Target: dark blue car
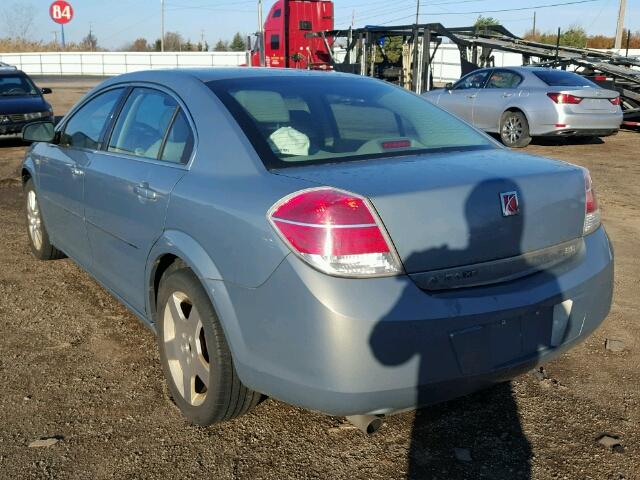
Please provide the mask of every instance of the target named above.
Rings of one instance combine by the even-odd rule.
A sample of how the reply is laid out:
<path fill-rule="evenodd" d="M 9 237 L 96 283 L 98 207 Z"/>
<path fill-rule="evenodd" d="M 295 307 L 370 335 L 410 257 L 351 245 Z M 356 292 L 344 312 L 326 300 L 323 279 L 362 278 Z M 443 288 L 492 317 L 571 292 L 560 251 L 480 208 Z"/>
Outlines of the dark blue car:
<path fill-rule="evenodd" d="M 36 121 L 53 120 L 53 111 L 51 105 L 43 98 L 43 94 L 50 94 L 52 89 L 46 88 L 39 89 L 30 78 L 23 72 L 12 67 L 0 66 L 0 135 L 20 134 L 25 126 Z"/>
<path fill-rule="evenodd" d="M 198 425 L 236 417 L 256 405 L 263 394 L 324 413 L 349 416 L 365 430 L 373 431 L 383 415 L 453 398 L 510 378 L 551 359 L 589 335 L 610 312 L 613 280 L 613 257 L 587 170 L 569 163 L 512 152 L 479 131 L 422 98 L 385 82 L 353 75 L 245 68 L 138 72 L 109 79 L 87 94 L 56 127 L 43 123 L 25 128 L 24 137 L 40 141 L 28 151 L 22 168 L 31 248 L 39 259 L 54 259 L 66 254 L 96 278 L 157 333 L 162 364 L 172 396 L 187 418 Z"/>

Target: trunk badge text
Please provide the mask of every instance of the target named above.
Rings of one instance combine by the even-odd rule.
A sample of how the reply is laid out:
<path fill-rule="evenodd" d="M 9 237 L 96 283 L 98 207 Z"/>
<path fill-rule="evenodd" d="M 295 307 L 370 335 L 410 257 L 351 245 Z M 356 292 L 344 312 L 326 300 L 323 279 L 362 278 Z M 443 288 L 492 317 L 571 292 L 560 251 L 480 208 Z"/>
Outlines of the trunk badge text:
<path fill-rule="evenodd" d="M 502 212 L 503 216 L 507 217 L 519 214 L 520 210 L 518 195 L 516 191 L 511 191 L 509 192 L 501 192 L 500 195 L 501 204 Z"/>

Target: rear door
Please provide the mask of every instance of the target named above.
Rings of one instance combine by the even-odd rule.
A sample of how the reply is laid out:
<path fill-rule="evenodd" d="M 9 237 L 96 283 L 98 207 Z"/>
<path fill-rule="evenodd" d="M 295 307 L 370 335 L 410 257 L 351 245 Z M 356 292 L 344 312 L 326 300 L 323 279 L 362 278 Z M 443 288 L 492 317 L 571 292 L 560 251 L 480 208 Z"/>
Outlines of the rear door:
<path fill-rule="evenodd" d="M 495 69 L 489 77 L 483 89 L 480 89 L 474 103 L 473 110 L 473 121 L 474 125 L 481 129 L 490 131 L 497 132 L 501 116 L 506 109 L 517 99 L 519 91 L 519 86 L 523 79 L 518 73 L 507 69 Z"/>
<path fill-rule="evenodd" d="M 141 312 L 145 310 L 145 266 L 149 250 L 162 233 L 170 193 L 175 185 L 186 172 L 186 166 L 193 150 L 194 140 L 193 130 L 185 113 L 176 98 L 164 91 L 143 87 L 136 87 L 131 90 L 114 124 L 105 150 L 94 155 L 86 172 L 86 189 L 85 196 L 87 229 L 94 256 L 94 270 L 97 276 L 133 307 Z"/>
<path fill-rule="evenodd" d="M 94 152 L 99 150 L 103 135 L 124 89 L 116 88 L 99 94 L 86 102 L 65 122 L 60 133 L 60 140 L 58 144 L 47 144 L 38 160 L 39 191 L 46 226 L 58 248 L 88 268 L 91 263 L 91 254 L 84 222 L 84 207 L 83 200 L 85 185 L 85 170 Z"/>
<path fill-rule="evenodd" d="M 473 72 L 464 77 L 455 84 L 451 90 L 446 91 L 441 94 L 438 104 L 446 110 L 471 123 L 473 122 L 473 106 L 480 90 L 484 85 L 489 74 L 490 70 L 482 70 Z"/>

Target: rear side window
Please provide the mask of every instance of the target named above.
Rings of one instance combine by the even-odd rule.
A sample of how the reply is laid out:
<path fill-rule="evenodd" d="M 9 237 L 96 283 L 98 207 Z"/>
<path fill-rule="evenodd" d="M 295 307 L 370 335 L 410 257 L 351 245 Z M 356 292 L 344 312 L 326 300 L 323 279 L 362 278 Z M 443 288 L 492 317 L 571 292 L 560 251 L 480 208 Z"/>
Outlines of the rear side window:
<path fill-rule="evenodd" d="M 122 153 L 146 158 L 157 159 L 167 130 L 172 121 L 177 108 L 177 102 L 167 94 L 156 90 L 144 88 L 135 88 L 127 99 L 118 118 L 109 143 L 108 150 L 117 153 Z"/>
<path fill-rule="evenodd" d="M 176 114 L 172 125 L 168 132 L 162 151 L 160 159 L 166 161 L 173 163 L 179 163 L 186 164 L 190 157 L 193 149 L 194 139 L 192 131 L 187 119 L 182 110 L 178 110 Z"/>
<path fill-rule="evenodd" d="M 464 149 L 495 148 L 494 144 L 484 135 L 422 98 L 385 82 L 353 76 L 333 75 L 284 76 L 280 75 L 214 81 L 207 84 L 228 108 L 268 168 L 279 168 L 306 163 L 331 163 L 370 158 L 403 156 L 445 149 Z"/>
<path fill-rule="evenodd" d="M 491 75 L 485 87 L 486 88 L 496 88 L 503 89 L 514 88 L 518 86 L 522 81 L 522 77 L 518 74 L 514 72 L 503 70 L 495 70 Z"/>
<path fill-rule="evenodd" d="M 534 70 L 533 74 L 549 86 L 587 87 L 597 87 L 597 85 L 589 80 L 577 74 L 570 72 L 559 70 L 540 70 L 538 71 Z"/>
<path fill-rule="evenodd" d="M 82 106 L 70 119 L 67 123 L 61 136 L 60 145 L 77 148 L 100 149 L 100 140 L 104 132 L 111 115 L 122 93 L 123 88 L 110 90 L 95 97 Z"/>

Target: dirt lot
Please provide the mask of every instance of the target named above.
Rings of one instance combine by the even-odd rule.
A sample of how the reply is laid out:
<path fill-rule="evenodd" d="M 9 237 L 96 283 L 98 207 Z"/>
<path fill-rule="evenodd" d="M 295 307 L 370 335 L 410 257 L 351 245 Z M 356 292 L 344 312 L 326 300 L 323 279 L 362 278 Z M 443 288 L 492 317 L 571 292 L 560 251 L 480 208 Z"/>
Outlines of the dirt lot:
<path fill-rule="evenodd" d="M 230 478 L 255 479 L 323 478 L 375 479 L 430 478 L 640 479 L 640 277 L 640 134 L 625 132 L 600 144 L 535 144 L 526 151 L 567 160 L 590 168 L 599 194 L 605 224 L 614 243 L 616 255 L 616 289 L 613 310 L 601 328 L 584 343 L 546 367 L 548 379 L 530 374 L 489 390 L 413 414 L 392 416 L 378 434 L 368 438 L 338 418 L 327 417 L 268 400 L 242 419 L 209 428 L 187 426 L 168 397 L 162 378 L 154 337 L 130 313 L 69 260 L 44 263 L 36 261 L 29 253 L 18 176 L 24 147 L 18 140 L 0 139 L 0 358 L 0 478 Z M 63 113 L 87 89 L 80 83 L 58 83 L 51 98 L 57 113 Z M 604 431 L 619 437 L 623 448 L 609 449 L 595 441 Z M 626 348 L 621 353 L 605 350 L 605 339 L 621 340 Z M 52 438 L 50 447 L 32 448 L 28 444 L 42 438 Z"/>

